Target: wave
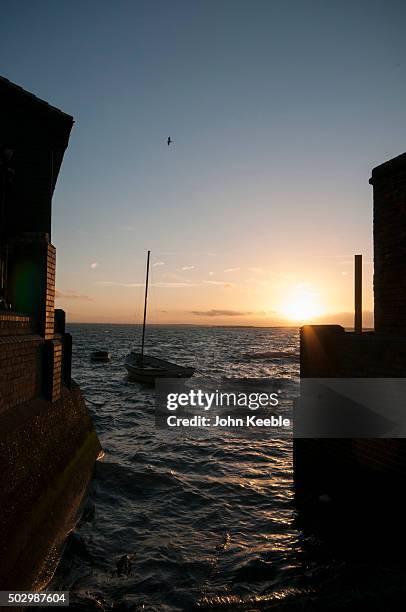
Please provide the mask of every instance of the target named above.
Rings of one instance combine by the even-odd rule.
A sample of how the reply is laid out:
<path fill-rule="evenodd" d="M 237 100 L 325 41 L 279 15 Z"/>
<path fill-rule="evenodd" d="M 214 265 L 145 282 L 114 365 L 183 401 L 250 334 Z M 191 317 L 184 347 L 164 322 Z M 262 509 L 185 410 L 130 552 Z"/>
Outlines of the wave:
<path fill-rule="evenodd" d="M 291 361 L 296 361 L 299 359 L 299 355 L 296 351 L 292 351 L 270 350 L 272 351 L 252 352 L 242 355 L 242 359 L 247 360 L 262 360 L 283 359 Z"/>

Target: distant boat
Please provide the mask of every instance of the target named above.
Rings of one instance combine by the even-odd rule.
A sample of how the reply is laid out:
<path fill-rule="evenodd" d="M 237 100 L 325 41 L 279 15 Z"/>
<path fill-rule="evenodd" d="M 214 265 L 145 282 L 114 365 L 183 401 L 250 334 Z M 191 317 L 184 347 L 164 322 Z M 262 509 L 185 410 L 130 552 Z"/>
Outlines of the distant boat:
<path fill-rule="evenodd" d="M 141 352 L 136 352 L 132 351 L 127 357 L 124 364 L 130 378 L 145 383 L 154 384 L 157 378 L 190 378 L 194 373 L 194 368 L 181 366 L 157 357 L 149 356 L 144 354 L 145 336 L 147 312 L 148 285 L 149 279 L 150 251 L 148 251 L 147 258 L 143 324 L 142 333 Z"/>
<path fill-rule="evenodd" d="M 110 361 L 111 357 L 111 355 L 109 351 L 105 350 L 96 350 L 91 353 L 90 358 L 92 362 L 106 362 Z"/>

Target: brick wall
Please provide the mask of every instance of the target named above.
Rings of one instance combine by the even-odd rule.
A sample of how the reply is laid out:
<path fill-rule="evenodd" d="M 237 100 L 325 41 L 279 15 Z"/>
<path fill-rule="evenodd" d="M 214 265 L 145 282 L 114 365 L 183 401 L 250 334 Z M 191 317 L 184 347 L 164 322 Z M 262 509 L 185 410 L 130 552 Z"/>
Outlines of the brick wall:
<path fill-rule="evenodd" d="M 0 336 L 13 335 L 32 333 L 36 330 L 32 318 L 27 315 L 22 315 L 15 313 L 4 311 L 0 313 Z"/>
<path fill-rule="evenodd" d="M 43 309 L 41 315 L 42 323 L 42 327 L 45 339 L 51 339 L 54 334 L 54 317 L 55 295 L 55 284 L 56 262 L 56 248 L 48 242 L 46 250 L 46 258 L 44 274 L 44 278 L 45 280 Z"/>
<path fill-rule="evenodd" d="M 62 376 L 62 350 L 63 346 L 62 342 L 62 338 L 55 338 L 45 342 L 44 353 L 44 395 L 49 401 L 54 402 L 58 400 L 61 396 Z"/>
<path fill-rule="evenodd" d="M 60 399 L 63 385 L 70 388 L 71 384 L 71 335 L 63 333 L 54 334 L 50 340 L 34 332 L 35 324 L 31 317 L 14 313 L 0 312 L 0 413 L 8 408 L 41 396 L 53 403 Z"/>
<path fill-rule="evenodd" d="M 56 249 L 49 241 L 49 237 L 45 234 L 28 234 L 19 237 L 10 242 L 8 281 L 8 298 L 14 310 L 31 316 L 38 328 L 39 333 L 46 339 L 52 339 L 54 332 L 55 275 L 56 265 Z"/>
<path fill-rule="evenodd" d="M 403 154 L 373 169 L 370 182 L 373 186 L 374 208 L 374 288 L 375 330 L 380 333 L 397 334 L 406 335 L 406 154 Z"/>
<path fill-rule="evenodd" d="M 22 403 L 42 394 L 43 375 L 43 352 L 44 340 L 40 336 L 32 334 L 25 335 L 20 334 L 15 336 L 5 335 L 0 336 L 0 412 L 14 405 Z"/>

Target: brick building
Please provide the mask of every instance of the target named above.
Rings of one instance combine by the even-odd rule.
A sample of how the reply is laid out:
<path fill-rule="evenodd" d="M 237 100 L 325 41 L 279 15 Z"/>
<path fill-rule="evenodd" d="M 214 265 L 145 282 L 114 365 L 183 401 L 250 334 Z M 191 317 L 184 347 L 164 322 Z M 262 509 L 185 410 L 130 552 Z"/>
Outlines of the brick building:
<path fill-rule="evenodd" d="M 1 175 L 0 254 L 0 297 L 2 301 L 0 312 L 0 411 L 17 403 L 28 400 L 42 393 L 53 401 L 60 397 L 62 377 L 62 354 L 65 362 L 65 382 L 69 387 L 69 351 L 70 339 L 64 332 L 63 325 L 55 328 L 54 309 L 56 252 L 51 240 L 52 197 L 73 123 L 73 118 L 4 79 L 0 77 L 0 97 L 2 111 L 0 115 L 0 171 Z M 58 322 L 63 320 L 63 314 L 59 313 Z"/>
<path fill-rule="evenodd" d="M 41 588 L 47 581 L 45 574 L 40 585 L 38 579 L 44 565 L 52 570 L 55 560 L 55 552 L 74 522 L 78 507 L 86 492 L 95 460 L 100 452 L 100 446 L 79 388 L 71 380 L 71 337 L 65 330 L 65 316 L 62 310 L 54 310 L 56 251 L 51 242 L 52 197 L 73 123 L 73 118 L 0 76 L 0 408 L 0 589 L 24 589 Z"/>

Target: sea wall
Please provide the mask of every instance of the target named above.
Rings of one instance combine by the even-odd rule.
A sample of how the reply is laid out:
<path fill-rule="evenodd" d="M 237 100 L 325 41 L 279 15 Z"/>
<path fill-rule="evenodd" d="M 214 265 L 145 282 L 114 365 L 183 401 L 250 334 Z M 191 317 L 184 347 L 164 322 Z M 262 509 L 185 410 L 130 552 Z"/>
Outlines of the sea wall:
<path fill-rule="evenodd" d="M 94 464 L 101 450 L 92 422 L 79 388 L 71 379 L 71 361 L 72 339 L 65 331 L 65 313 L 58 309 L 50 315 L 44 311 L 43 321 L 51 317 L 54 332 L 51 337 L 47 337 L 45 327 L 40 335 L 41 322 L 32 316 L 5 311 L 0 312 L 0 589 L 37 589 L 47 584 L 58 560 L 58 552 L 67 533 L 73 526 L 90 481 Z"/>
<path fill-rule="evenodd" d="M 90 480 L 95 460 L 102 451 L 79 388 L 73 382 L 71 391 L 63 386 L 60 399 L 54 403 L 40 396 L 2 411 L 0 417 L 0 589 L 41 589 L 50 579 L 58 559 L 58 552 L 67 533 L 73 526 Z"/>

